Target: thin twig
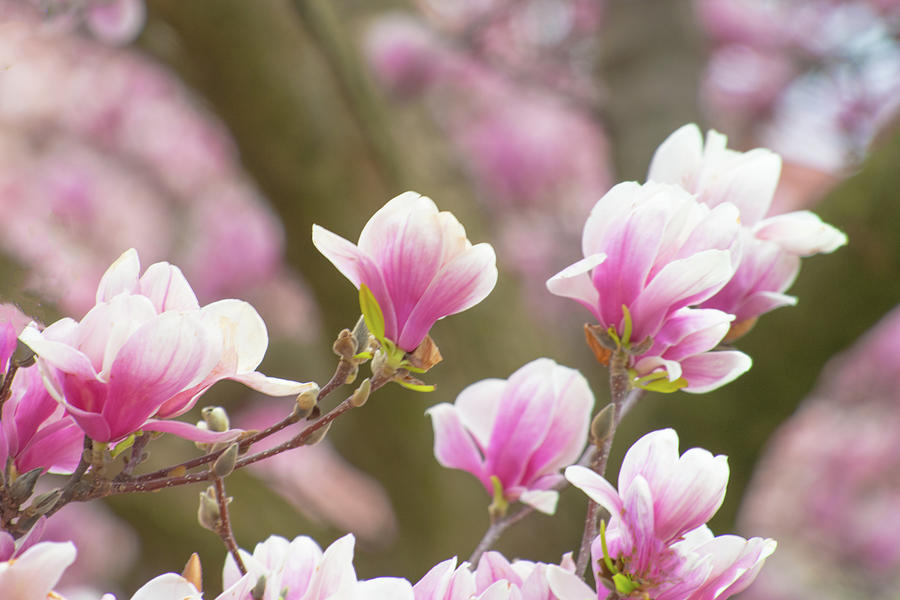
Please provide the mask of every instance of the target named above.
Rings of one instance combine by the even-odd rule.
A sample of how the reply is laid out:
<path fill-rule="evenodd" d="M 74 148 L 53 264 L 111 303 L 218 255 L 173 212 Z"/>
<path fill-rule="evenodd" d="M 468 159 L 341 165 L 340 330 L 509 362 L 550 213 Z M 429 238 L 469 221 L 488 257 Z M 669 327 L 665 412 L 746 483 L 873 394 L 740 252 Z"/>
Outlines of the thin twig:
<path fill-rule="evenodd" d="M 0 385 L 0 408 L 2 408 L 3 404 L 7 401 L 11 393 L 11 385 L 19 366 L 14 363 L 11 360 L 7 372 L 3 375 L 2 382 Z"/>
<path fill-rule="evenodd" d="M 228 503 L 228 499 L 225 494 L 225 489 L 223 479 L 215 475 L 213 479 L 215 488 L 217 501 L 219 509 L 219 518 L 216 532 L 220 537 L 236 563 L 241 575 L 247 575 L 247 570 L 241 558 L 236 541 L 234 537 L 229 518 Z"/>

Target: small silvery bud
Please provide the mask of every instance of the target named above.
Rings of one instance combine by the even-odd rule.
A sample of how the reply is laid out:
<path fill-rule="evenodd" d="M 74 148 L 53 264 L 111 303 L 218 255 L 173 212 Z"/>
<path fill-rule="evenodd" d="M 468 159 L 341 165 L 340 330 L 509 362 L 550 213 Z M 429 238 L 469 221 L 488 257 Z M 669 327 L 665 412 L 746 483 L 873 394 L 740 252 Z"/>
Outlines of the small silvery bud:
<path fill-rule="evenodd" d="M 260 575 L 260 576 L 250 593 L 253 600 L 261 600 L 264 598 L 266 587 L 266 575 Z"/>
<path fill-rule="evenodd" d="M 366 378 L 354 392 L 350 398 L 350 404 L 354 407 L 358 408 L 364 405 L 368 399 L 371 391 L 371 383 L 369 378 Z"/>
<path fill-rule="evenodd" d="M 590 430 L 592 443 L 599 446 L 612 436 L 615 427 L 616 411 L 615 405 L 611 403 L 605 406 L 594 418 L 591 423 Z"/>
<path fill-rule="evenodd" d="M 35 364 L 36 356 L 33 350 L 22 342 L 17 340 L 17 346 L 10 359 L 10 364 L 20 368 L 26 368 Z"/>
<path fill-rule="evenodd" d="M 347 329 L 342 329 L 333 345 L 333 350 L 335 354 L 345 360 L 350 360 L 357 352 L 358 345 L 356 340 L 352 333 Z"/>
<path fill-rule="evenodd" d="M 352 332 L 357 345 L 357 351 L 366 351 L 371 343 L 370 333 L 366 325 L 364 317 L 360 316 Z"/>
<path fill-rule="evenodd" d="M 227 413 L 224 408 L 217 406 L 206 406 L 201 411 L 201 415 L 209 430 L 215 432 L 224 432 L 230 430 L 230 422 Z"/>
<path fill-rule="evenodd" d="M 62 494 L 62 490 L 56 489 L 39 495 L 34 500 L 28 510 L 30 512 L 37 515 L 44 514 L 53 508 L 59 498 Z"/>
<path fill-rule="evenodd" d="M 331 426 L 331 421 L 323 426 L 316 430 L 304 441 L 304 445 L 310 446 L 319 443 L 323 439 L 324 439 L 329 430 Z"/>
<path fill-rule="evenodd" d="M 233 472 L 238 454 L 239 447 L 239 443 L 233 443 L 214 461 L 212 469 L 216 476 L 222 478 L 228 476 Z"/>
<path fill-rule="evenodd" d="M 319 388 L 317 386 L 312 389 L 305 391 L 297 396 L 296 401 L 296 409 L 302 417 L 308 416 L 316 406 L 318 402 Z"/>
<path fill-rule="evenodd" d="M 221 516 L 214 487 L 210 486 L 203 492 L 199 493 L 198 523 L 202 526 L 212 531 L 217 531 L 221 521 Z"/>
<path fill-rule="evenodd" d="M 44 469 L 37 467 L 20 476 L 14 481 L 10 487 L 9 494 L 11 499 L 16 505 L 20 504 L 29 498 L 33 492 L 36 482 Z"/>

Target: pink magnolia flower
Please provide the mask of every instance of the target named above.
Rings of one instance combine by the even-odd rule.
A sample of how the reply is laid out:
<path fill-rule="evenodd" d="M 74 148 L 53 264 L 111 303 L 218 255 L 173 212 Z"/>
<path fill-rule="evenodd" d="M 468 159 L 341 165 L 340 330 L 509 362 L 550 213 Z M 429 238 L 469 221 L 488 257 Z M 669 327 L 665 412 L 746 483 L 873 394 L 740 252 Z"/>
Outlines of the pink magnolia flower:
<path fill-rule="evenodd" d="M 509 502 L 519 500 L 545 513 L 554 513 L 559 492 L 549 489 L 562 480 L 558 470 L 576 462 L 585 445 L 594 398 L 586 380 L 577 370 L 561 366 L 546 357 L 527 363 L 506 380 L 487 379 L 468 386 L 457 397 L 455 404 L 441 403 L 429 409 L 435 433 L 434 454 L 443 466 L 465 470 L 476 476 L 490 495 L 495 493 L 492 477 L 500 483 L 504 500 Z"/>
<path fill-rule="evenodd" d="M 705 525 L 722 503 L 729 473 L 726 458 L 698 448 L 688 450 L 679 457 L 677 435 L 671 428 L 649 433 L 638 440 L 627 452 L 620 470 L 617 490 L 599 475 L 584 467 L 574 466 L 567 469 L 566 478 L 611 513 L 604 537 L 598 536 L 591 547 L 596 581 L 614 581 L 617 574 L 632 587 L 625 593 L 651 597 L 657 600 L 710 600 L 728 597 L 743 590 L 753 581 L 763 562 L 775 549 L 775 541 L 756 538 L 748 540 L 735 536 L 714 537 Z M 605 597 L 609 591 L 600 584 L 596 593 L 572 575 L 559 570 L 548 573 L 551 588 L 563 600 Z M 623 594 L 622 584 L 617 582 L 616 588 Z"/>
<path fill-rule="evenodd" d="M 41 542 L 15 553 L 6 552 L 0 556 L 0 587 L 4 598 L 20 600 L 41 600 L 57 597 L 52 591 L 65 570 L 75 559 L 77 548 L 70 542 Z M 5 532 L 0 532 L 0 551 L 9 550 L 11 536 Z"/>
<path fill-rule="evenodd" d="M 38 354 L 48 390 L 93 441 L 113 443 L 140 429 L 170 432 L 197 440 L 209 441 L 223 437 L 181 422 L 159 420 L 175 417 L 190 409 L 202 393 L 219 379 L 233 379 L 271 396 L 294 395 L 313 388 L 315 384 L 270 378 L 254 370 L 263 357 L 268 341 L 265 325 L 250 304 L 237 300 L 221 300 L 201 308 L 180 269 L 167 263 L 154 263 L 141 277 L 138 255 L 133 249 L 124 253 L 103 275 L 97 293 L 97 303 L 79 323 L 67 317 L 40 331 L 35 327 L 27 327 L 19 338 Z"/>
<path fill-rule="evenodd" d="M 710 352 L 726 334 L 732 316 L 720 311 L 698 311 L 692 307 L 712 297 L 733 277 L 739 257 L 739 210 L 731 203 L 721 203 L 712 207 L 702 204 L 680 187 L 652 182 L 641 185 L 629 182 L 616 185 L 596 203 L 585 223 L 582 240 L 583 258 L 548 280 L 547 287 L 551 293 L 576 300 L 594 315 L 603 329 L 613 328 L 623 342 L 639 344 L 648 338 L 654 343 L 648 352 L 630 357 L 630 365 L 636 386 L 653 377 L 665 377 L 671 382 L 682 380 L 685 391 L 702 392 L 722 386 L 750 368 L 751 362 L 747 355 L 734 351 Z M 630 327 L 630 339 L 624 339 Z"/>
<path fill-rule="evenodd" d="M 333 543 L 323 552 L 315 541 L 303 535 L 290 541 L 278 536 L 272 536 L 256 546 L 252 555 L 241 550 L 241 558 L 248 571 L 246 575 L 241 575 L 232 557 L 228 556 L 223 572 L 223 586 L 226 590 L 215 600 L 248 600 L 261 577 L 265 577 L 265 591 L 261 600 L 414 600 L 412 586 L 405 579 L 385 577 L 358 582 L 352 563 L 354 537 L 348 534 Z M 192 584 L 179 575 L 169 573 L 150 580 L 130 600 L 158 600 L 162 598 L 175 598 L 187 600 L 202 600 L 202 595 Z"/>
<path fill-rule="evenodd" d="M 799 257 L 831 252 L 847 242 L 846 236 L 808 211 L 799 211 L 778 215 L 768 216 L 781 170 L 781 157 L 761 147 L 744 153 L 726 149 L 727 138 L 712 129 L 708 132 L 705 146 L 698 126 L 691 124 L 682 127 L 669 136 L 655 152 L 648 174 L 648 180 L 677 184 L 696 195 L 700 201 L 712 207 L 729 202 L 739 208 L 742 227 L 743 249 L 741 261 L 734 276 L 722 290 L 702 303 L 702 307 L 718 309 L 736 315 L 736 327 L 772 309 L 796 303 L 796 298 L 783 294 L 796 278 L 800 265 Z"/>
<path fill-rule="evenodd" d="M 436 321 L 446 316 L 460 312 L 477 304 L 489 294 L 497 281 L 496 257 L 493 249 L 487 242 L 471 246 L 463 227 L 450 212 L 439 212 L 433 201 L 414 192 L 407 192 L 394 198 L 374 214 L 363 229 L 356 245 L 317 225 L 313 225 L 313 243 L 357 288 L 363 283 L 372 291 L 384 315 L 386 337 L 404 351 L 412 351 L 420 344 Z"/>
<path fill-rule="evenodd" d="M 547 570 L 550 565 L 520 560 L 516 560 L 511 563 L 499 552 L 491 551 L 483 554 L 476 569 L 472 570 L 468 562 L 464 562 L 458 567 L 455 557 L 442 562 L 431 569 L 413 588 L 416 600 L 557 600 L 557 596 L 551 592 L 547 578 Z M 561 568 L 564 572 L 573 573 L 576 568 L 569 553 L 563 559 Z"/>
<path fill-rule="evenodd" d="M 10 396 L 3 405 L 0 414 L 0 464 L 5 465 L 10 458 L 17 473 L 24 473 L 38 467 L 58 473 L 71 473 L 79 462 L 83 448 L 83 432 L 47 392 L 37 368 L 26 368 L 17 370 L 11 383 Z M 0 373 L 7 373 L 9 360 L 16 347 L 18 333 L 22 331 L 27 318 L 14 307 L 5 305 L 0 307 Z"/>

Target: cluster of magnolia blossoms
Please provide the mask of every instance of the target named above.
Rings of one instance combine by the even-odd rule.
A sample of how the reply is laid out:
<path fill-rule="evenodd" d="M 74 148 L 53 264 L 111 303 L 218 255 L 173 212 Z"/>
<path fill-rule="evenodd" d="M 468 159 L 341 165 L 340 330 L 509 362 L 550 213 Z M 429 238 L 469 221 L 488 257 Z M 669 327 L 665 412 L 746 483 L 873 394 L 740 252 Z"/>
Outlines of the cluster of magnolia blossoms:
<path fill-rule="evenodd" d="M 780 173 L 781 159 L 764 148 L 742 153 L 726 149 L 724 136 L 711 130 L 705 148 L 698 127 L 688 124 L 671 135 L 655 153 L 646 184 L 624 183 L 614 186 L 593 208 L 584 228 L 582 242 L 584 258 L 549 279 L 546 286 L 554 294 L 575 299 L 593 313 L 600 325 L 594 331 L 604 349 L 625 351 L 631 385 L 649 390 L 705 392 L 728 383 L 751 367 L 751 359 L 740 351 L 715 349 L 720 343 L 740 336 L 765 312 L 797 301 L 784 293 L 799 271 L 799 257 L 832 251 L 846 243 L 846 236 L 807 211 L 767 216 Z"/>
<path fill-rule="evenodd" d="M 256 371 L 269 342 L 264 322 L 249 303 L 228 298 L 202 307 L 179 268 L 164 262 L 152 264 L 142 276 L 137 252 L 130 249 L 114 262 L 101 279 L 95 305 L 80 322 L 66 317 L 41 330 L 34 324 L 27 326 L 18 338 L 35 352 L 47 391 L 93 442 L 114 443 L 140 431 L 161 431 L 204 442 L 219 441 L 235 437 L 237 432 L 212 432 L 184 422 L 168 420 L 191 409 L 202 394 L 220 379 L 233 379 L 270 396 L 290 396 L 314 389 L 316 385 L 268 377 Z"/>

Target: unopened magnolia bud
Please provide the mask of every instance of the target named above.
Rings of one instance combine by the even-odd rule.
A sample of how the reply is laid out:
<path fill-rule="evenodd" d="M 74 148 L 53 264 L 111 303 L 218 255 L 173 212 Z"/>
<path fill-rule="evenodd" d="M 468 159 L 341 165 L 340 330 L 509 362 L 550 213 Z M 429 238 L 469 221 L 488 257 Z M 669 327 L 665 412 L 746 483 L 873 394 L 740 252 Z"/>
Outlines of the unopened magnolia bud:
<path fill-rule="evenodd" d="M 26 368 L 32 366 L 35 362 L 36 356 L 33 350 L 22 342 L 17 340 L 17 346 L 10 359 L 10 364 L 20 368 Z"/>
<path fill-rule="evenodd" d="M 333 345 L 333 350 L 336 355 L 346 360 L 350 360 L 357 352 L 358 345 L 357 341 L 349 329 L 342 329 Z"/>
<path fill-rule="evenodd" d="M 54 507 L 57 501 L 62 494 L 62 490 L 58 489 L 38 495 L 33 501 L 27 510 L 32 513 L 38 515 L 44 514 Z"/>
<path fill-rule="evenodd" d="M 612 436 L 615 427 L 616 411 L 615 405 L 611 403 L 603 408 L 594 418 L 591 423 L 590 430 L 592 443 L 599 446 Z"/>
<path fill-rule="evenodd" d="M 255 585 L 252 589 L 250 593 L 253 600 L 261 600 L 264 598 L 266 587 L 266 576 L 261 574 Z"/>
<path fill-rule="evenodd" d="M 44 469 L 37 467 L 20 476 L 14 481 L 10 487 L 9 494 L 11 499 L 16 505 L 20 504 L 29 498 L 33 492 L 36 482 Z"/>
<path fill-rule="evenodd" d="M 354 392 L 349 400 L 351 405 L 357 408 L 363 406 L 368 399 L 371 391 L 371 383 L 369 378 L 365 378 Z"/>
<path fill-rule="evenodd" d="M 221 521 L 221 516 L 214 487 L 210 486 L 203 492 L 199 493 L 198 523 L 202 526 L 212 531 L 217 531 Z"/>
<path fill-rule="evenodd" d="M 215 461 L 213 464 L 212 471 L 220 478 L 228 476 L 233 472 L 238 454 L 239 447 L 239 443 L 232 443 Z"/>
<path fill-rule="evenodd" d="M 296 411 L 304 418 L 309 415 L 316 406 L 318 402 L 319 389 L 317 385 L 315 388 L 305 391 L 297 396 L 296 401 Z"/>
<path fill-rule="evenodd" d="M 227 413 L 224 408 L 217 406 L 206 406 L 201 411 L 201 415 L 209 430 L 215 432 L 221 432 L 228 431 L 230 427 L 230 422 Z"/>
<path fill-rule="evenodd" d="M 304 441 L 304 445 L 310 446 L 319 443 L 323 439 L 324 439 L 329 430 L 331 426 L 331 421 L 315 431 Z"/>
<path fill-rule="evenodd" d="M 195 551 L 189 558 L 181 575 L 199 591 L 202 592 L 202 566 L 198 555 Z"/>

